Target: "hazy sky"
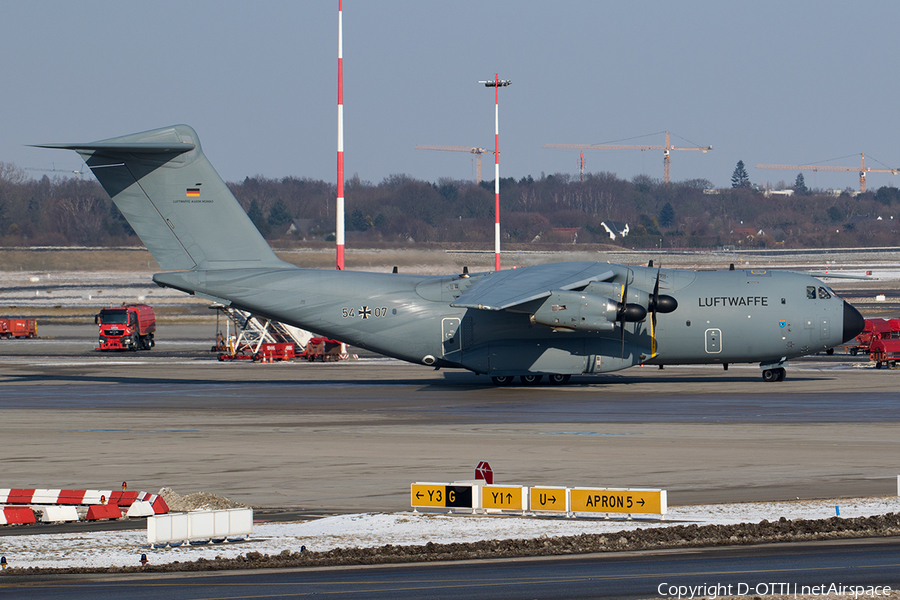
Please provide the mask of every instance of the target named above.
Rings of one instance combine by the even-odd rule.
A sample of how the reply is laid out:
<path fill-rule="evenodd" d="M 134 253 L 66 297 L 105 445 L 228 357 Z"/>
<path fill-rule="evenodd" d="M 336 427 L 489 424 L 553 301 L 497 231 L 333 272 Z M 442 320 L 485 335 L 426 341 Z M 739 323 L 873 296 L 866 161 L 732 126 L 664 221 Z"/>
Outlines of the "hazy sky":
<path fill-rule="evenodd" d="M 375 183 L 396 172 L 427 180 L 474 178 L 473 156 L 463 153 L 414 150 L 417 143 L 493 147 L 494 93 L 476 82 L 498 74 L 513 84 L 500 92 L 501 177 L 577 172 L 578 151 L 542 149 L 544 143 L 604 143 L 657 133 L 622 144 L 661 144 L 668 129 L 676 146 L 713 145 L 713 153 L 672 152 L 672 180 L 703 178 L 727 187 L 737 160 L 744 160 L 753 182 L 793 181 L 797 172 L 754 170 L 756 163 L 858 165 L 861 151 L 872 169 L 900 166 L 900 152 L 891 140 L 900 88 L 896 67 L 900 4 L 894 0 L 865 2 L 818 1 L 619 1 L 455 0 L 447 3 L 398 0 L 344 0 L 345 172 Z M 27 148 L 24 144 L 91 141 L 183 122 L 196 128 L 206 153 L 224 179 L 234 181 L 258 174 L 268 177 L 296 176 L 336 181 L 337 0 L 214 0 L 94 1 L 0 0 L 0 161 L 31 168 L 80 168 L 73 152 Z M 662 179 L 662 152 L 594 151 L 585 152 L 588 172 L 608 171 L 628 179 L 641 173 Z M 805 173 L 810 187 L 857 187 L 857 173 Z M 869 188 L 900 183 L 900 175 L 870 174 Z M 483 178 L 492 179 L 493 156 L 484 155 Z"/>

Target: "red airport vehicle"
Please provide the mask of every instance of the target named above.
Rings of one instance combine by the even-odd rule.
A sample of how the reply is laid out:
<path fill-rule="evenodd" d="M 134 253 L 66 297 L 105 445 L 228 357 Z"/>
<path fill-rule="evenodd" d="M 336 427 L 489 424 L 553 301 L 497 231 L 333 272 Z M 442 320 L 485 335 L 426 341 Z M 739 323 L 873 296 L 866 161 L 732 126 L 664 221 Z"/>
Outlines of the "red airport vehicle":
<path fill-rule="evenodd" d="M 296 347 L 294 343 L 263 343 L 258 351 L 254 352 L 249 344 L 242 344 L 234 353 L 226 352 L 221 353 L 217 356 L 219 361 L 237 360 L 252 360 L 255 362 L 271 362 L 293 360 L 296 356 Z"/>
<path fill-rule="evenodd" d="M 151 306 L 143 304 L 135 304 L 103 308 L 95 317 L 95 322 L 99 327 L 99 345 L 97 349 L 102 351 L 113 350 L 148 350 L 155 345 L 154 335 L 156 328 L 155 315 Z"/>
<path fill-rule="evenodd" d="M 865 328 L 856 338 L 857 346 L 849 349 L 850 354 L 854 356 L 860 353 L 871 354 L 871 346 L 874 341 L 881 339 L 895 339 L 900 338 L 900 319 L 892 319 L 874 318 L 865 320 Z"/>
<path fill-rule="evenodd" d="M 870 359 L 875 362 L 875 368 L 880 369 L 884 367 L 889 368 L 894 368 L 900 360 L 900 339 L 892 339 L 877 339 L 872 342 L 869 353 Z"/>
<path fill-rule="evenodd" d="M 37 335 L 37 324 L 35 319 L 7 318 L 0 318 L 0 338 L 35 338 Z"/>
<path fill-rule="evenodd" d="M 264 359 L 271 361 L 279 360 L 292 360 L 296 354 L 296 348 L 294 343 L 264 343 L 260 349 L 260 353 Z"/>
<path fill-rule="evenodd" d="M 305 352 L 300 356 L 305 356 L 306 359 L 311 362 L 318 360 L 325 362 L 338 361 L 347 357 L 341 353 L 342 347 L 341 342 L 323 337 L 314 337 L 308 341 Z"/>

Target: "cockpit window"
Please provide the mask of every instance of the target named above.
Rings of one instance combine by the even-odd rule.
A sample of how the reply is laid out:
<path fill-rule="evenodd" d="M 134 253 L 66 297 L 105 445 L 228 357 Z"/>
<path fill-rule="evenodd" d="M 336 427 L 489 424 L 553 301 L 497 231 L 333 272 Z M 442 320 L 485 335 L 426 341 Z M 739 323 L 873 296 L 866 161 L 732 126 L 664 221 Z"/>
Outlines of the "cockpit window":
<path fill-rule="evenodd" d="M 823 287 L 819 287 L 818 290 L 818 297 L 821 299 L 829 299 L 832 297 L 827 288 Z"/>
<path fill-rule="evenodd" d="M 806 294 L 808 299 L 815 299 L 816 297 L 816 288 L 813 286 L 807 286 L 806 289 Z"/>

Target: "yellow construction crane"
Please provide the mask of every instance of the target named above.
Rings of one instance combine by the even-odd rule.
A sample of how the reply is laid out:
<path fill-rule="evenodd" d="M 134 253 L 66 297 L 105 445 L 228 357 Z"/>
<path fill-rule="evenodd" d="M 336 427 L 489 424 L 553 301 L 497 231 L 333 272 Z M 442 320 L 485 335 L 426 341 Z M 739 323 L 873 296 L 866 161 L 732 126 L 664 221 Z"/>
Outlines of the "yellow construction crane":
<path fill-rule="evenodd" d="M 704 153 L 714 150 L 712 146 L 702 147 L 677 148 L 671 145 L 669 131 L 665 131 L 665 145 L 630 145 L 608 144 L 545 144 L 542 148 L 569 149 L 578 149 L 633 150 L 639 150 L 643 151 L 652 150 L 662 150 L 664 157 L 664 183 L 670 183 L 670 151 L 700 151 Z"/>
<path fill-rule="evenodd" d="M 897 174 L 900 169 L 874 169 L 866 168 L 864 153 L 861 153 L 861 165 L 858 169 L 855 167 L 831 166 L 805 165 L 796 165 L 760 164 L 756 165 L 756 169 L 768 169 L 820 171 L 858 171 L 860 176 L 859 185 L 860 194 L 866 192 L 866 173 L 886 173 Z"/>
<path fill-rule="evenodd" d="M 435 150 L 444 151 L 467 152 L 475 155 L 476 159 L 476 183 L 481 183 L 481 155 L 485 153 L 491 153 L 493 152 L 481 147 L 457 146 L 435 145 L 418 145 L 414 148 L 421 150 Z"/>

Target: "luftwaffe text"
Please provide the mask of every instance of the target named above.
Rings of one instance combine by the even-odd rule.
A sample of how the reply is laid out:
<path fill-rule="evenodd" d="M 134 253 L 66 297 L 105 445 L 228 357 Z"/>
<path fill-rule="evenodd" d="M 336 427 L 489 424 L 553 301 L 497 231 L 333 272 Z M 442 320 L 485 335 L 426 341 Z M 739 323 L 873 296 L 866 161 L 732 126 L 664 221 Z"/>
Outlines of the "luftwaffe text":
<path fill-rule="evenodd" d="M 720 307 L 759 306 L 765 307 L 769 306 L 769 297 L 751 296 L 738 296 L 734 297 L 713 297 L 699 298 L 699 307 Z"/>

